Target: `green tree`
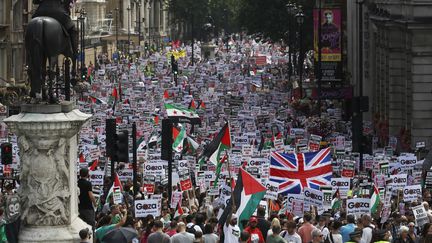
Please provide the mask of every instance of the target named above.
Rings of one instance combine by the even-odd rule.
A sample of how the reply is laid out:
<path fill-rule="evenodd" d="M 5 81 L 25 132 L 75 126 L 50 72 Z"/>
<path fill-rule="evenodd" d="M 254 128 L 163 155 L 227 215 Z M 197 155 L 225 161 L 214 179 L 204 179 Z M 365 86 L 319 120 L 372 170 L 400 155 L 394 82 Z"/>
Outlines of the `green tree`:
<path fill-rule="evenodd" d="M 238 12 L 237 19 L 239 24 L 242 28 L 246 29 L 249 34 L 260 33 L 265 37 L 274 41 L 278 41 L 287 37 L 285 34 L 290 30 L 293 36 L 297 32 L 299 27 L 294 16 L 289 16 L 286 6 L 288 2 L 287 0 L 271 0 L 263 2 L 262 0 L 239 0 Z M 308 0 L 291 1 L 298 6 L 301 6 L 305 17 L 303 27 L 303 38 L 306 50 L 308 49 L 312 49 L 313 33 L 313 16 L 312 14 L 314 1 Z M 289 26 L 290 20 L 291 22 L 291 29 Z"/>

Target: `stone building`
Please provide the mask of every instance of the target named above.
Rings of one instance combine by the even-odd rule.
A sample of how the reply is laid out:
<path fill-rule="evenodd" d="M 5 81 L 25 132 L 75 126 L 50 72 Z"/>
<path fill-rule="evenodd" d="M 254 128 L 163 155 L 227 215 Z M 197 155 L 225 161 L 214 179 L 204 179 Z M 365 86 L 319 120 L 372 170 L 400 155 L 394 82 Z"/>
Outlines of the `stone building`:
<path fill-rule="evenodd" d="M 12 83 L 16 82 L 18 83 L 23 82 L 25 78 L 24 71 L 25 60 L 24 39 L 24 33 L 25 25 L 31 16 L 31 0 L 0 0 L 0 86 L 4 86 L 6 81 Z"/>
<path fill-rule="evenodd" d="M 364 0 L 362 5 L 363 11 L 363 80 L 363 94 L 369 96 L 370 106 L 370 113 L 365 116 L 371 118 L 376 123 L 385 140 L 392 136 L 396 137 L 400 146 L 405 143 L 414 147 L 416 142 L 424 140 L 429 148 L 432 143 L 432 22 L 432 2 L 428 0 Z M 358 20 L 359 6 L 353 1 L 348 1 L 348 17 L 351 21 L 348 25 L 348 31 L 352 34 L 349 48 L 352 54 L 348 63 L 348 67 L 354 78 L 354 86 L 358 86 L 359 73 L 358 68 Z"/>

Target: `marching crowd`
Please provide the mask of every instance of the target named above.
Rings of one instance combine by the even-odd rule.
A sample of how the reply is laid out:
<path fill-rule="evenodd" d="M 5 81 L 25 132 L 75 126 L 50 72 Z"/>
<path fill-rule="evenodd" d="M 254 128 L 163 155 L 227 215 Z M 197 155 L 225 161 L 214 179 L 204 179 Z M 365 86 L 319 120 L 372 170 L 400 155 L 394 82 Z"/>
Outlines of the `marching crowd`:
<path fill-rule="evenodd" d="M 343 112 L 344 104 L 339 100 L 323 100 L 319 108 L 316 101 L 288 94 L 290 89 L 287 74 L 287 55 L 280 45 L 246 38 L 230 40 L 230 49 L 225 50 L 222 42 L 216 50 L 216 59 L 211 61 L 200 59 L 193 65 L 183 55 L 191 53 L 190 46 L 184 45 L 185 51 L 175 52 L 171 49 L 146 53 L 146 57 L 134 60 L 125 58 L 111 62 L 107 56 L 101 57 L 95 68 L 89 68 L 88 80 L 92 83 L 87 91 L 82 91 L 78 105 L 83 112 L 91 112 L 94 116 L 91 122 L 80 135 L 80 159 L 77 163 L 79 170 L 79 217 L 91 227 L 82 229 L 79 233 L 82 242 L 117 243 L 178 243 L 238 243 L 283 243 L 432 243 L 432 211 L 429 206 L 432 202 L 430 190 L 422 184 L 421 191 L 412 201 L 403 200 L 402 188 L 424 182 L 424 174 L 417 178 L 414 172 L 424 172 L 415 167 L 409 167 L 404 179 L 410 181 L 392 191 L 385 190 L 392 185 L 385 180 L 380 184 L 385 194 L 380 196 L 379 210 L 369 213 L 348 213 L 347 200 L 362 198 L 369 198 L 378 183 L 374 178 L 389 177 L 407 169 L 400 166 L 393 168 L 385 160 L 395 160 L 394 154 L 380 156 L 388 151 L 382 149 L 369 165 L 362 168 L 354 166 L 349 116 Z M 180 182 L 182 178 L 178 164 L 174 166 L 178 179 L 173 184 L 173 192 L 168 192 L 165 172 L 157 175 L 151 193 L 144 185 L 145 170 L 138 170 L 138 188 L 134 188 L 131 178 L 119 182 L 110 176 L 109 170 L 120 171 L 129 165 L 120 162 L 112 168 L 107 158 L 103 158 L 105 148 L 104 119 L 115 118 L 119 127 L 130 128 L 131 121 L 137 121 L 139 134 L 147 142 L 143 161 L 138 162 L 140 167 L 151 160 L 149 156 L 150 144 L 154 134 L 162 133 L 158 117 L 164 118 L 163 103 L 168 101 L 188 106 L 187 111 L 198 110 L 193 100 L 199 101 L 201 119 L 205 125 L 201 129 L 185 125 L 187 135 L 184 144 L 188 151 L 180 149 L 181 153 L 189 153 L 196 148 L 189 141 L 195 139 L 200 146 L 194 153 L 194 161 L 186 174 L 192 186 L 184 191 Z M 295 210 L 288 193 L 276 192 L 276 197 L 267 197 L 246 210 L 250 216 L 240 221 L 239 209 L 223 195 L 222 188 L 229 188 L 232 198 L 235 191 L 236 173 L 244 169 L 263 184 L 269 181 L 270 152 L 291 153 L 306 153 L 334 146 L 336 137 L 342 137 L 342 155 L 333 153 L 330 157 L 336 164 L 329 173 L 336 178 L 344 177 L 340 170 L 351 171 L 349 188 L 342 199 L 339 195 L 343 188 L 333 194 L 333 199 L 341 199 L 340 207 L 334 207 L 331 195 L 324 210 L 324 203 L 302 205 L 301 211 Z M 225 120 L 231 120 L 232 135 L 240 145 L 245 133 L 252 134 L 242 146 L 223 144 L 235 151 L 229 151 L 229 161 L 218 168 L 207 159 L 203 168 L 198 157 L 219 134 L 215 134 Z M 151 213 L 137 217 L 136 200 L 157 199 L 157 214 Z M 170 71 L 168 55 L 178 55 L 179 73 L 178 80 L 173 81 Z M 214 173 L 212 182 L 199 179 L 198 171 Z M 96 171 L 103 173 L 105 178 L 96 186 L 91 176 Z M 251 57 L 265 55 L 264 63 L 257 65 L 257 59 Z M 257 165 L 248 162 L 255 157 L 266 163 Z M 215 193 L 209 193 L 214 186 L 219 178 L 219 190 Z M 174 193 L 181 194 L 180 201 L 173 203 Z M 115 183 L 121 193 L 120 198 L 112 189 Z M 242 199 L 246 198 L 254 193 L 242 191 Z M 421 207 L 424 211 L 424 218 L 415 209 Z M 152 153 L 161 155 L 157 145 Z M 341 156 L 350 163 L 339 163 Z M 0 235 L 7 230 L 4 223 Z M 246 211 L 243 203 L 240 209 Z M 13 194 L 10 187 L 8 193 Z M 267 156 L 262 155 L 268 150 Z"/>

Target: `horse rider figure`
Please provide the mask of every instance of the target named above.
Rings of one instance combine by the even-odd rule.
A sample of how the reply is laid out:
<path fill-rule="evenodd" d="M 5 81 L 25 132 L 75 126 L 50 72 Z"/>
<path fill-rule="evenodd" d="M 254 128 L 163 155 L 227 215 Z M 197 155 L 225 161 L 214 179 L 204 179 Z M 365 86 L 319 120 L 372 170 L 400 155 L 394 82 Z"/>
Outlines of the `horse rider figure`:
<path fill-rule="evenodd" d="M 32 17 L 33 18 L 38 17 L 42 17 L 44 16 L 53 18 L 57 20 L 64 28 L 68 32 L 70 39 L 72 49 L 73 56 L 77 57 L 77 51 L 78 47 L 77 40 L 77 31 L 73 22 L 70 16 L 70 11 L 71 5 L 74 0 L 33 0 L 33 4 L 37 4 L 39 5 Z"/>

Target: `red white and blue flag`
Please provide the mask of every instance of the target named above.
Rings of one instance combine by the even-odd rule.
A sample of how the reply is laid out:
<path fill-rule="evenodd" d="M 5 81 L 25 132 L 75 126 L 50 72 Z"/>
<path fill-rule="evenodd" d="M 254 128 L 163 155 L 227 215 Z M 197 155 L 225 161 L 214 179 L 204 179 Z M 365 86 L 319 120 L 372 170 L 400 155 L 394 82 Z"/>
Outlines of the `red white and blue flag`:
<path fill-rule="evenodd" d="M 332 175 L 332 166 L 330 148 L 327 148 L 316 152 L 289 154 L 274 152 L 271 153 L 270 175 L 270 180 L 280 183 L 279 186 L 279 193 L 285 194 L 287 193 L 298 194 L 302 192 L 305 187 L 319 190 L 321 186 L 330 184 Z"/>

